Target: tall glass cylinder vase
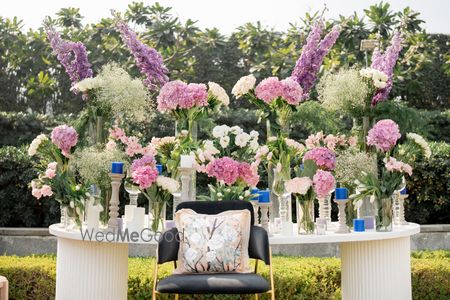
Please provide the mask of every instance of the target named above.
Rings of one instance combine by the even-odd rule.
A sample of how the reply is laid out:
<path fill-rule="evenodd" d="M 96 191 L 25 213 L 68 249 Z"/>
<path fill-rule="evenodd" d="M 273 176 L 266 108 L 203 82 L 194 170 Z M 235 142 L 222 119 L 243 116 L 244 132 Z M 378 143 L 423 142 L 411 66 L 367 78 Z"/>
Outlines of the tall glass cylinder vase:
<path fill-rule="evenodd" d="M 182 119 L 176 120 L 175 125 L 175 135 L 177 136 L 181 134 L 186 135 L 186 139 L 187 138 L 193 142 L 197 142 L 198 129 L 198 125 L 197 121 L 192 120 L 188 118 L 184 118 L 186 119 Z"/>
<path fill-rule="evenodd" d="M 357 216 L 357 212 L 353 203 L 353 200 L 349 200 L 347 203 L 345 210 L 346 212 L 346 224 L 349 228 L 353 228 L 353 218 L 354 220 Z"/>
<path fill-rule="evenodd" d="M 105 131 L 105 124 L 104 117 L 102 116 L 97 116 L 90 120 L 88 127 L 88 142 L 90 145 L 94 145 L 104 143 L 106 138 Z"/>
<path fill-rule="evenodd" d="M 298 213 L 299 211 L 299 215 L 297 216 L 297 220 L 298 234 L 313 234 L 314 232 L 314 199 L 298 199 L 297 197 L 296 201 L 299 208 Z"/>
<path fill-rule="evenodd" d="M 267 141 L 276 138 L 289 138 L 290 129 L 289 118 L 285 118 L 280 122 L 278 117 L 276 123 L 275 121 L 271 122 L 270 119 L 267 119 L 266 124 L 266 133 Z M 279 211 L 279 205 L 280 201 L 278 197 L 272 188 L 270 190 L 270 194 L 272 205 L 270 208 L 270 220 L 271 224 L 274 224 L 276 218 L 280 218 Z M 274 169 L 277 165 L 277 162 L 269 162 L 268 167 L 268 184 L 269 188 L 273 186 L 274 182 Z M 286 159 L 280 163 L 282 163 L 282 168 L 290 170 L 290 159 Z M 288 217 L 291 222 L 292 220 L 292 206 L 289 202 L 288 209 Z"/>
<path fill-rule="evenodd" d="M 166 215 L 166 202 L 155 200 L 151 201 L 149 201 L 149 225 L 150 229 L 154 232 L 160 232 L 164 231 Z"/>
<path fill-rule="evenodd" d="M 280 168 L 281 164 L 276 168 L 274 168 L 274 176 L 272 188 L 274 194 L 276 195 L 279 202 L 278 212 L 281 223 L 281 234 L 286 235 L 291 235 L 293 230 L 292 222 L 289 216 L 289 208 L 291 205 L 291 194 L 286 190 L 285 184 L 290 178 L 290 168 Z"/>
<path fill-rule="evenodd" d="M 380 199 L 376 199 L 376 206 L 377 210 L 376 219 L 376 230 L 380 232 L 387 232 L 392 231 L 393 216 L 392 197 L 383 197 Z"/>

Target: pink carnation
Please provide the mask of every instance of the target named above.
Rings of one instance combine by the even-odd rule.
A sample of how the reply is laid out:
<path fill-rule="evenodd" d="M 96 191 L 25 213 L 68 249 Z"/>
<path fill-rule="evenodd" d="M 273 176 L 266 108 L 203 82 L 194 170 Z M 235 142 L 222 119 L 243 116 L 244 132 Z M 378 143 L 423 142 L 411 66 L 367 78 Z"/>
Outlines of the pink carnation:
<path fill-rule="evenodd" d="M 48 167 L 48 169 L 56 170 L 57 166 L 57 162 L 53 162 L 49 163 L 47 167 Z"/>
<path fill-rule="evenodd" d="M 279 97 L 283 95 L 283 84 L 279 81 L 277 77 L 270 77 L 261 81 L 257 86 L 255 90 L 257 98 L 262 99 L 265 103 L 269 104 L 273 101 Z"/>
<path fill-rule="evenodd" d="M 111 128 L 109 129 L 110 137 L 116 140 L 120 140 L 125 134 L 124 130 L 120 128 L 116 125 L 114 125 L 113 128 Z"/>
<path fill-rule="evenodd" d="M 78 140 L 78 135 L 75 129 L 66 125 L 61 125 L 59 126 L 54 128 L 51 134 L 51 139 L 54 144 L 61 150 L 63 155 L 67 157 L 68 157 L 70 153 L 70 149 L 77 144 Z"/>
<path fill-rule="evenodd" d="M 142 150 L 143 150 L 138 138 L 134 136 L 131 136 L 126 139 L 125 143 L 127 146 L 126 150 L 125 148 L 125 153 L 130 157 L 132 157 L 137 154 L 142 154 Z"/>
<path fill-rule="evenodd" d="M 53 190 L 52 192 L 51 186 L 47 185 L 43 185 L 41 189 L 42 196 L 45 197 L 49 197 L 53 195 Z"/>
<path fill-rule="evenodd" d="M 320 198 L 324 198 L 331 193 L 334 188 L 335 188 L 335 184 L 336 184 L 334 176 L 329 172 L 328 171 L 318 170 L 314 176 L 313 178 L 313 182 L 314 190 L 318 197 Z"/>
<path fill-rule="evenodd" d="M 299 83 L 289 77 L 281 81 L 282 87 L 282 96 L 286 101 L 288 103 L 292 105 L 296 105 L 299 104 L 302 99 L 303 95 L 303 91 Z"/>
<path fill-rule="evenodd" d="M 45 177 L 49 178 L 50 179 L 54 178 L 56 175 L 56 171 L 53 169 L 50 168 L 46 170 L 45 173 Z"/>
<path fill-rule="evenodd" d="M 374 125 L 372 129 L 369 130 L 367 138 L 367 144 L 376 147 L 376 149 L 381 151 L 386 152 L 392 149 L 396 144 L 398 140 L 401 136 L 398 125 L 393 121 L 389 119 L 385 119 L 379 121 Z"/>
<path fill-rule="evenodd" d="M 393 157 L 389 157 L 389 159 L 384 159 L 386 169 L 390 172 L 396 171 L 402 173 L 407 173 L 410 177 L 412 174 L 412 168 L 410 165 L 397 160 Z"/>
<path fill-rule="evenodd" d="M 330 134 L 325 137 L 324 142 L 325 143 L 327 148 L 333 151 L 338 143 L 342 143 L 342 139 Z M 345 143 L 345 138 L 344 141 Z"/>
<path fill-rule="evenodd" d="M 303 160 L 304 163 L 307 160 L 313 160 L 319 168 L 327 170 L 334 170 L 336 163 L 336 158 L 335 153 L 327 148 L 323 147 L 318 147 L 312 149 L 305 153 Z"/>
<path fill-rule="evenodd" d="M 239 163 L 236 161 L 228 157 L 224 157 L 215 160 L 209 163 L 206 167 L 206 172 L 209 177 L 215 177 L 218 181 L 222 181 L 229 185 L 234 184 L 239 177 Z"/>
<path fill-rule="evenodd" d="M 154 182 L 156 182 L 158 175 L 158 171 L 155 167 L 147 166 L 141 166 L 143 167 L 138 167 L 133 170 L 132 173 L 132 178 L 134 183 L 140 185 L 138 186 L 142 189 L 146 189 L 150 187 Z"/>

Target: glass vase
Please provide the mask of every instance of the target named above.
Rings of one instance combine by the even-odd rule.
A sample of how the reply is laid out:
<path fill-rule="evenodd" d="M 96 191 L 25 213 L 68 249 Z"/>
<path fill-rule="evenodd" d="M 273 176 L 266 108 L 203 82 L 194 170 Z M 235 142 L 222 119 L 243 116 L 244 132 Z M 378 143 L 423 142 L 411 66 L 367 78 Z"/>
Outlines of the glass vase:
<path fill-rule="evenodd" d="M 166 211 L 166 203 L 162 201 L 156 201 L 149 201 L 149 226 L 152 231 L 156 233 L 157 232 L 163 232 L 165 227 Z"/>
<path fill-rule="evenodd" d="M 361 200 L 361 204 L 357 209 L 357 216 L 360 220 L 361 219 L 368 216 L 374 216 L 376 215 L 376 211 L 375 202 L 373 201 L 371 201 L 370 197 L 365 197 L 365 198 Z"/>
<path fill-rule="evenodd" d="M 88 128 L 88 143 L 91 145 L 102 144 L 104 143 L 106 139 L 105 128 L 105 124 L 103 116 L 96 116 L 89 121 Z"/>
<path fill-rule="evenodd" d="M 60 204 L 60 227 L 66 229 L 68 229 L 69 225 L 69 221 L 68 210 L 67 206 L 64 206 Z"/>
<path fill-rule="evenodd" d="M 282 222 L 283 223 L 290 222 L 290 218 L 288 217 L 289 209 L 288 207 L 291 205 L 291 195 L 286 189 L 285 184 L 290 178 L 290 168 L 283 168 L 281 164 L 281 168 L 274 168 L 273 171 L 274 176 L 273 177 L 273 183 L 272 188 L 273 192 L 277 197 L 278 202 L 279 200 L 278 207 L 278 214 Z"/>
<path fill-rule="evenodd" d="M 384 197 L 376 200 L 376 206 L 377 210 L 376 219 L 376 231 L 381 232 L 387 232 L 392 231 L 393 213 L 392 201 L 392 197 Z"/>
<path fill-rule="evenodd" d="M 326 195 L 328 196 L 322 197 L 318 197 L 319 209 L 319 218 L 325 219 L 328 225 L 329 224 L 331 223 L 331 194 Z"/>
<path fill-rule="evenodd" d="M 198 125 L 197 121 L 192 120 L 188 118 L 184 118 L 182 119 L 176 120 L 175 125 L 175 136 L 182 135 L 186 135 L 186 138 L 190 140 L 191 142 L 195 142 L 197 141 L 198 129 Z"/>
<path fill-rule="evenodd" d="M 313 234 L 314 232 L 314 200 L 304 200 L 297 199 L 297 204 L 299 208 L 299 215 L 297 216 L 297 220 L 298 234 Z"/>

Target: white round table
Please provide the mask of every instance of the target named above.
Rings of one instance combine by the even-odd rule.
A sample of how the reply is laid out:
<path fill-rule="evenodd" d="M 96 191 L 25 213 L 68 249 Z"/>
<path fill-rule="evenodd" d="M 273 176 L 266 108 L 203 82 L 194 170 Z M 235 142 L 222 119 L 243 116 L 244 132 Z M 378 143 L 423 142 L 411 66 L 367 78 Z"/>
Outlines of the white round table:
<path fill-rule="evenodd" d="M 277 235 L 270 237 L 270 244 L 304 244 L 327 243 L 340 243 L 342 300 L 407 300 L 412 298 L 411 283 L 410 254 L 410 236 L 420 232 L 420 225 L 413 223 L 407 225 L 395 226 L 392 232 L 369 232 L 338 234 L 328 230 L 326 235 L 305 235 L 283 236 Z"/>
<path fill-rule="evenodd" d="M 58 224 L 54 224 L 49 227 L 49 232 L 53 235 L 57 237 L 57 258 L 56 281 L 56 300 L 123 300 L 127 299 L 128 284 L 128 244 L 133 243 L 140 243 L 156 244 L 155 238 L 143 237 L 128 236 L 128 240 L 124 235 L 120 236 L 110 233 L 105 236 L 102 232 L 90 237 L 81 235 L 80 230 L 67 231 Z"/>

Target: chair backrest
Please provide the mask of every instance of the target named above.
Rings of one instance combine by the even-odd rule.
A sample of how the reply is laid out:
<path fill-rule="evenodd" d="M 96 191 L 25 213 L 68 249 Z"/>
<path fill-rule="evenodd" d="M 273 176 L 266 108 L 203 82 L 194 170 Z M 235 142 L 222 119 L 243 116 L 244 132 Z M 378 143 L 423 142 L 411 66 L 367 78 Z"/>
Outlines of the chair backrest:
<path fill-rule="evenodd" d="M 184 208 L 188 208 L 193 210 L 198 213 L 205 214 L 217 214 L 229 210 L 237 210 L 248 209 L 251 214 L 251 224 L 249 244 L 249 254 L 250 258 L 259 259 L 264 261 L 266 265 L 270 265 L 270 255 L 268 234 L 264 228 L 254 225 L 254 221 L 253 208 L 252 204 L 246 201 L 236 200 L 231 201 L 193 201 L 183 202 L 178 205 L 176 209 L 177 211 Z M 179 236 L 176 228 L 173 228 L 165 232 L 164 232 L 159 241 L 158 250 L 158 263 L 160 264 L 171 261 L 175 261 L 178 257 L 179 241 Z"/>
<path fill-rule="evenodd" d="M 254 219 L 254 213 L 253 206 L 250 202 L 241 200 L 231 200 L 229 201 L 190 201 L 182 202 L 176 207 L 176 211 L 187 208 L 187 209 L 191 209 L 200 214 L 209 214 L 213 215 L 218 214 L 225 211 L 234 210 L 241 210 L 248 209 L 251 214 L 251 225 L 254 225 L 255 220 Z"/>

